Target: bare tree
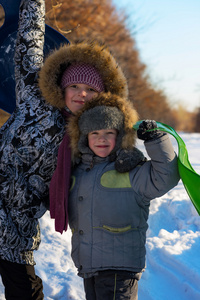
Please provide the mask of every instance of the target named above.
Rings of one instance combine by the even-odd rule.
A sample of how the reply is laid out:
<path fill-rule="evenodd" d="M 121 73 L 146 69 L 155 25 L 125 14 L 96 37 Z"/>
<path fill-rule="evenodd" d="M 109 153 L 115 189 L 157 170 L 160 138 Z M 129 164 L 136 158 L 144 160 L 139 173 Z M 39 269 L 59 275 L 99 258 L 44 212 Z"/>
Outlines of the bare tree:
<path fill-rule="evenodd" d="M 140 61 L 138 52 L 135 41 L 129 30 L 126 27 L 126 15 L 117 13 L 117 11 L 110 0 L 90 0 L 84 1 L 79 0 L 67 1 L 63 2 L 62 6 L 56 5 L 53 10 L 50 1 L 46 1 L 47 14 L 47 18 L 46 22 L 62 33 L 71 41 L 96 39 L 104 43 L 110 48 L 123 70 L 128 81 L 129 91 L 129 97 L 142 118 L 152 118 L 170 123 L 170 115 L 171 109 L 166 97 L 162 91 L 158 91 L 153 88 L 150 82 L 150 78 L 146 74 L 146 66 Z"/>

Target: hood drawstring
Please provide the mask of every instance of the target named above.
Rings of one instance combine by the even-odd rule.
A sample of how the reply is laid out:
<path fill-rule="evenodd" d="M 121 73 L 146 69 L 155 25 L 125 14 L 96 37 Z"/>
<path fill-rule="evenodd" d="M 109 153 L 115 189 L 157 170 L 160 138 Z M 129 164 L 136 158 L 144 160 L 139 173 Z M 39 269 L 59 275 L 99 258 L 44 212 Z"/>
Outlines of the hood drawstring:
<path fill-rule="evenodd" d="M 90 165 L 90 169 L 92 169 L 94 165 L 94 156 L 93 154 L 92 159 Z"/>

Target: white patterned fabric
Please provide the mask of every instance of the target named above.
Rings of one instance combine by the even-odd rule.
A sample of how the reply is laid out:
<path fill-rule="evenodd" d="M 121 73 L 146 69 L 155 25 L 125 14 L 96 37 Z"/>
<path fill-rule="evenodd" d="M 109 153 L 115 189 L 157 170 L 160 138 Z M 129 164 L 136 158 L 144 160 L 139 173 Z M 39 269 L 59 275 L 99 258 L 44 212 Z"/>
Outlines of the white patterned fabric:
<path fill-rule="evenodd" d="M 56 166 L 57 155 L 58 147 L 64 135 L 64 126 L 65 122 L 60 111 L 46 104 L 40 93 L 37 83 L 37 75 L 43 63 L 43 53 L 45 22 L 45 13 L 44 0 L 21 0 L 19 26 L 16 44 L 15 57 L 16 106 L 15 110 L 9 119 L 0 130 L 0 257 L 6 260 L 23 264 L 34 264 L 33 251 L 39 248 L 40 240 L 40 231 L 38 222 L 38 218 L 44 214 L 48 206 L 48 197 L 49 183 Z"/>

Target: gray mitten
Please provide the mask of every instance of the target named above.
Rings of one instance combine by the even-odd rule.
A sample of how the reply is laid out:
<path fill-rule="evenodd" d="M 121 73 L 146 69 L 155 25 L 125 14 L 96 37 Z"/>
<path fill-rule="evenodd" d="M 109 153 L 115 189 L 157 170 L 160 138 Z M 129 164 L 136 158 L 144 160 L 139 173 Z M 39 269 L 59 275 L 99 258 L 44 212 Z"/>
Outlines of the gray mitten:
<path fill-rule="evenodd" d="M 139 149 L 136 148 L 130 149 L 129 150 L 125 149 L 120 150 L 120 151 L 117 156 L 115 162 L 115 168 L 118 172 L 123 173 L 127 172 L 131 170 L 136 167 L 139 163 L 142 163 L 147 160 L 146 159 L 143 154 Z"/>
<path fill-rule="evenodd" d="M 157 129 L 156 130 L 148 131 L 149 130 L 156 128 L 157 128 L 157 124 L 156 121 L 152 120 L 144 120 L 139 126 L 138 130 L 137 131 L 137 137 L 142 140 L 147 141 L 154 140 L 163 136 L 167 134 Z"/>

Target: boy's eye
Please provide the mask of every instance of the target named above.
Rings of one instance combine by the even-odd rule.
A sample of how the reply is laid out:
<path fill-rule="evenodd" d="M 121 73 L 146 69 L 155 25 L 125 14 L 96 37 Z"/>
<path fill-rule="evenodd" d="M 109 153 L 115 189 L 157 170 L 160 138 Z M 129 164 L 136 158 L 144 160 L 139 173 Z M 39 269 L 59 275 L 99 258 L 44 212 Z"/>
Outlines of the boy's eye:
<path fill-rule="evenodd" d="M 117 133 L 114 131 L 108 131 L 107 134 L 110 135 L 115 135 Z"/>

